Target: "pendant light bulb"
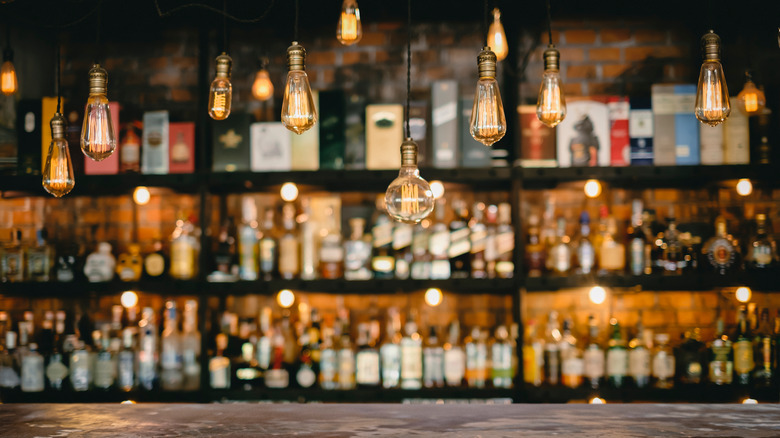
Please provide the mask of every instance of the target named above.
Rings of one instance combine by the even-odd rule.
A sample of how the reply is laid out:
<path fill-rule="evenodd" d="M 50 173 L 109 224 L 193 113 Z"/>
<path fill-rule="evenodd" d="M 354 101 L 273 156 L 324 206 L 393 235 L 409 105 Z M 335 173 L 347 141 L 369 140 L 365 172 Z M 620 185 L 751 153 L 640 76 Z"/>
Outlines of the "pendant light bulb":
<path fill-rule="evenodd" d="M 304 63 L 306 52 L 304 48 L 295 41 L 287 50 L 289 70 L 284 92 L 281 117 L 282 122 L 287 129 L 300 135 L 315 125 L 317 121 L 317 112 Z"/>
<path fill-rule="evenodd" d="M 407 138 L 401 146 L 402 165 L 397 178 L 390 183 L 385 195 L 385 203 L 388 214 L 396 221 L 409 224 L 416 224 L 420 222 L 432 213 L 434 209 L 434 195 L 428 182 L 421 177 L 417 165 L 418 146 L 411 138 Z"/>
<path fill-rule="evenodd" d="M 545 125 L 552 128 L 558 125 L 566 117 L 566 107 L 565 98 L 560 75 L 559 66 L 560 54 L 553 44 L 550 44 L 544 53 L 544 71 L 536 109 L 538 119 Z"/>
<path fill-rule="evenodd" d="M 739 102 L 739 109 L 749 116 L 760 114 L 763 112 L 766 104 L 766 99 L 765 94 L 761 89 L 757 88 L 754 82 L 753 82 L 750 74 L 746 72 L 746 81 L 744 87 L 737 97 L 737 101 Z"/>
<path fill-rule="evenodd" d="M 720 59 L 720 49 L 721 39 L 711 30 L 701 38 L 704 54 L 697 89 L 695 108 L 695 115 L 700 122 L 712 126 L 716 126 L 727 119 L 731 111 L 728 91 L 723 68 Z"/>
<path fill-rule="evenodd" d="M 86 156 L 95 161 L 101 161 L 107 158 L 115 151 L 117 142 L 112 123 L 108 100 L 106 95 L 107 89 L 107 72 L 98 64 L 94 64 L 89 73 L 89 97 L 87 101 L 80 139 L 81 149 Z"/>
<path fill-rule="evenodd" d="M 216 58 L 216 75 L 210 86 L 208 109 L 210 117 L 215 120 L 226 120 L 230 114 L 232 103 L 232 85 L 230 80 L 232 65 L 232 58 L 224 52 Z"/>
<path fill-rule="evenodd" d="M 498 84 L 495 78 L 497 55 L 488 47 L 484 47 L 478 57 L 479 79 L 477 85 L 474 102 L 470 119 L 470 132 L 473 138 L 487 146 L 491 146 L 505 136 L 507 125 L 505 115 Z"/>
<path fill-rule="evenodd" d="M 75 184 L 74 175 L 68 144 L 65 138 L 65 118 L 58 111 L 50 121 L 52 136 L 52 141 L 49 148 L 44 167 L 42 182 L 44 189 L 49 193 L 58 198 L 68 194 L 73 188 Z"/>
<path fill-rule="evenodd" d="M 0 65 L 0 91 L 6 95 L 13 95 L 18 89 L 18 82 L 13 60 L 13 51 L 9 48 L 4 49 L 3 56 L 3 62 L 1 67 Z"/>
<path fill-rule="evenodd" d="M 264 60 L 261 68 L 257 73 L 252 88 L 252 93 L 256 100 L 265 101 L 269 99 L 273 96 L 274 88 L 268 72 L 266 68 L 267 61 Z"/>
<path fill-rule="evenodd" d="M 340 43 L 346 46 L 356 44 L 362 37 L 362 27 L 358 5 L 356 0 L 344 0 L 342 6 L 341 14 L 339 19 L 337 31 L 337 38 Z"/>
<path fill-rule="evenodd" d="M 501 14 L 498 8 L 494 8 L 492 12 L 493 16 L 493 21 L 489 27 L 487 39 L 487 45 L 492 49 L 496 56 L 498 61 L 504 60 L 508 54 L 508 46 L 505 31 L 500 19 Z"/>

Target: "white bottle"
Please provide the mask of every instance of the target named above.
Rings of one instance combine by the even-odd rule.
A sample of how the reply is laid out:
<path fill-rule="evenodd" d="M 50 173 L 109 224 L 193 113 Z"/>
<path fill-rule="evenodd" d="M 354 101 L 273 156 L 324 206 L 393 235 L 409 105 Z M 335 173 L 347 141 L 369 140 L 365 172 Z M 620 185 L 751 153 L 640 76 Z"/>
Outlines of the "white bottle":
<path fill-rule="evenodd" d="M 201 337 L 200 333 L 197 329 L 197 301 L 193 300 L 188 300 L 185 304 L 183 319 L 183 332 L 181 338 L 181 342 L 183 381 L 182 390 L 197 390 L 200 386 L 200 376 L 201 368 L 200 364 L 201 342 Z"/>
<path fill-rule="evenodd" d="M 83 341 L 76 341 L 75 348 L 70 355 L 70 380 L 74 391 L 85 391 L 89 390 L 91 380 L 92 380 L 89 356 L 89 351 L 86 349 Z"/>
<path fill-rule="evenodd" d="M 162 334 L 161 343 L 160 366 L 161 364 L 160 379 L 160 383 L 163 390 L 180 390 L 182 386 L 184 377 L 182 367 L 182 360 L 181 337 L 177 327 L 177 316 L 175 303 L 169 300 L 166 304 L 164 324 L 164 329 Z"/>
<path fill-rule="evenodd" d="M 17 365 L 15 355 L 17 333 L 12 331 L 7 331 L 5 338 L 5 349 L 0 354 L 0 387 L 13 388 L 20 386 L 20 377 L 17 371 Z"/>
<path fill-rule="evenodd" d="M 40 392 L 44 390 L 44 360 L 42 355 L 37 352 L 37 344 L 33 343 L 29 345 L 29 351 L 22 356 L 21 363 L 21 390 L 25 392 Z"/>
<path fill-rule="evenodd" d="M 107 282 L 112 280 L 114 276 L 116 261 L 111 252 L 112 248 L 108 242 L 102 242 L 98 244 L 98 250 L 88 255 L 85 261 L 84 272 L 87 278 L 91 282 Z"/>
<path fill-rule="evenodd" d="M 444 347 L 444 373 L 445 381 L 448 386 L 458 387 L 462 385 L 465 376 L 466 362 L 466 356 L 460 344 L 460 327 L 458 321 L 454 321 L 450 326 L 449 333 L 449 338 L 447 343 Z"/>
<path fill-rule="evenodd" d="M 442 346 L 439 342 L 435 326 L 431 326 L 423 351 L 423 380 L 424 386 L 429 388 L 434 387 L 444 387 L 444 351 Z"/>
<path fill-rule="evenodd" d="M 117 385 L 120 390 L 125 391 L 130 391 L 134 389 L 136 384 L 135 362 L 136 356 L 134 349 L 134 334 L 132 328 L 125 328 L 122 333 L 122 350 L 118 353 L 117 363 Z"/>
<path fill-rule="evenodd" d="M 401 389 L 418 389 L 422 388 L 423 367 L 422 346 L 422 340 L 420 335 L 417 331 L 417 324 L 411 319 L 405 323 L 405 335 L 401 340 L 400 344 L 401 352 Z"/>
<path fill-rule="evenodd" d="M 227 346 L 228 340 L 226 335 L 222 333 L 217 335 L 216 339 L 217 355 L 209 360 L 209 364 L 210 386 L 215 389 L 230 389 L 231 375 L 230 360 L 223 356 L 223 352 Z"/>
<path fill-rule="evenodd" d="M 95 348 L 100 349 L 96 353 L 96 357 L 94 367 L 93 381 L 95 388 L 107 390 L 113 386 L 116 373 L 116 363 L 109 348 L 109 341 L 106 336 L 102 336 L 101 331 L 95 331 L 93 334 Z"/>
<path fill-rule="evenodd" d="M 154 312 L 152 308 L 147 307 L 143 309 L 141 322 L 139 320 L 139 330 L 138 371 L 138 378 L 139 386 L 146 390 L 150 390 L 154 389 L 157 378 L 157 345 L 158 345 L 156 325 L 154 319 Z"/>

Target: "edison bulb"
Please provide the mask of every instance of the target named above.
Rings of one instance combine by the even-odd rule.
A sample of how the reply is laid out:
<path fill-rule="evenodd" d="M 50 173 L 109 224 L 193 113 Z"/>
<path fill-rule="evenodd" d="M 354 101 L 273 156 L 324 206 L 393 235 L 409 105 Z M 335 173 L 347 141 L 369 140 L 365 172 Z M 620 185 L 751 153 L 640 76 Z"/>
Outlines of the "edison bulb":
<path fill-rule="evenodd" d="M 232 85 L 230 81 L 230 77 L 232 65 L 232 59 L 224 52 L 216 58 L 216 75 L 210 86 L 209 95 L 208 109 L 210 117 L 215 120 L 226 120 L 231 111 L 232 101 Z"/>
<path fill-rule="evenodd" d="M 397 178 L 390 183 L 385 195 L 385 204 L 388 214 L 396 221 L 409 224 L 417 224 L 430 215 L 434 208 L 434 198 L 433 193 L 427 181 L 421 178 L 417 164 L 417 145 L 412 139 L 408 138 L 401 145 L 402 165 Z"/>
<path fill-rule="evenodd" d="M 9 48 L 5 48 L 3 55 L 3 62 L 1 67 L 0 65 L 0 90 L 3 94 L 8 95 L 14 94 L 18 89 L 18 85 L 17 76 L 13 62 L 13 51 Z"/>
<path fill-rule="evenodd" d="M 559 62 L 560 54 L 552 43 L 544 53 L 544 58 L 545 68 L 538 98 L 536 111 L 538 119 L 545 125 L 549 127 L 554 127 L 564 120 L 566 113 L 566 104 L 559 69 Z"/>
<path fill-rule="evenodd" d="M 101 161 L 107 158 L 115 151 L 117 143 L 109 108 L 109 102 L 106 95 L 107 89 L 107 72 L 98 64 L 94 64 L 89 73 L 89 97 L 87 101 L 80 139 L 81 149 L 86 156 L 95 161 Z"/>
<path fill-rule="evenodd" d="M 766 98 L 764 92 L 760 89 L 756 87 L 749 74 L 748 73 L 744 87 L 737 97 L 739 104 L 739 108 L 746 114 L 750 116 L 762 113 L 766 104 Z"/>
<path fill-rule="evenodd" d="M 263 68 L 257 72 L 252 88 L 253 95 L 257 100 L 264 101 L 270 99 L 273 95 L 274 89 L 273 84 L 270 79 L 268 71 L 264 68 Z"/>
<path fill-rule="evenodd" d="M 703 62 L 701 67 L 697 90 L 695 108 L 695 114 L 698 120 L 707 125 L 714 126 L 726 120 L 731 111 L 727 86 L 724 73 L 720 59 L 720 38 L 711 30 L 701 38 L 704 51 Z"/>
<path fill-rule="evenodd" d="M 338 24 L 337 33 L 337 38 L 341 44 L 348 46 L 359 42 L 362 37 L 362 26 L 360 16 L 360 12 L 356 0 L 344 0 Z"/>
<path fill-rule="evenodd" d="M 505 31 L 500 19 L 501 14 L 498 8 L 494 8 L 492 12 L 493 14 L 493 22 L 490 24 L 488 32 L 487 41 L 488 46 L 494 51 L 498 61 L 504 60 L 508 54 L 508 46 Z"/>
<path fill-rule="evenodd" d="M 749 179 L 743 178 L 744 179 L 739 179 L 736 185 L 736 189 L 737 193 L 741 196 L 748 196 L 752 193 L 753 189 L 752 183 Z"/>
<path fill-rule="evenodd" d="M 504 137 L 507 127 L 505 115 L 498 84 L 495 78 L 497 55 L 485 46 L 478 56 L 479 79 L 477 85 L 470 121 L 470 133 L 474 139 L 489 147 Z"/>
<path fill-rule="evenodd" d="M 74 175 L 71 158 L 67 142 L 64 137 L 65 131 L 65 119 L 61 113 L 56 113 L 51 121 L 52 141 L 50 145 L 44 166 L 42 184 L 46 191 L 56 197 L 61 197 L 69 193 L 73 188 L 75 184 Z"/>
<path fill-rule="evenodd" d="M 304 63 L 306 50 L 295 41 L 287 50 L 289 70 L 285 87 L 282 106 L 281 120 L 285 127 L 297 134 L 301 134 L 314 126 L 317 121 L 317 114 L 315 105 Z"/>

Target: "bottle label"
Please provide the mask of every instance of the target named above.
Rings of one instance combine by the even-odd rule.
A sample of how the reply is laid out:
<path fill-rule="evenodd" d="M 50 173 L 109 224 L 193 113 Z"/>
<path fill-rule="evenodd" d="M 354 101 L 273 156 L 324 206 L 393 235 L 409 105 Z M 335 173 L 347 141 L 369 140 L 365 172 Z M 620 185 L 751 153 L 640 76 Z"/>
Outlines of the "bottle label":
<path fill-rule="evenodd" d="M 641 347 L 643 348 L 634 348 L 629 353 L 629 375 L 634 378 L 639 378 L 651 376 L 650 352 L 647 348 Z"/>
<path fill-rule="evenodd" d="M 396 344 L 385 344 L 380 348 L 382 378 L 384 387 L 394 387 L 398 385 L 400 379 L 401 363 L 401 357 L 400 346 Z"/>
<path fill-rule="evenodd" d="M 722 270 L 729 268 L 734 264 L 735 258 L 735 252 L 733 247 L 727 239 L 723 238 L 716 238 L 707 253 L 707 257 L 712 266 Z"/>
<path fill-rule="evenodd" d="M 608 377 L 617 376 L 626 376 L 628 371 L 628 355 L 626 350 L 621 348 L 608 349 L 606 356 L 606 372 Z"/>
<path fill-rule="evenodd" d="M 339 388 L 344 389 L 349 389 L 354 387 L 355 375 L 355 355 L 351 349 L 341 349 L 338 353 L 338 380 Z"/>
<path fill-rule="evenodd" d="M 288 236 L 281 239 L 279 250 L 280 251 L 279 258 L 279 271 L 284 274 L 295 275 L 299 270 L 299 247 L 298 242 L 293 236 Z"/>
<path fill-rule="evenodd" d="M 478 230 L 473 230 L 470 236 L 471 244 L 471 252 L 475 253 L 484 252 L 485 248 L 487 236 L 487 229 L 476 229 Z"/>
<path fill-rule="evenodd" d="M 581 272 L 586 274 L 591 272 L 594 267 L 595 263 L 595 252 L 593 246 L 588 242 L 582 242 L 579 246 L 577 250 L 577 256 Z"/>
<path fill-rule="evenodd" d="M 569 270 L 571 261 L 571 254 L 568 247 L 560 243 L 551 249 L 552 263 L 553 269 L 557 272 L 565 272 Z"/>
<path fill-rule="evenodd" d="M 447 257 L 448 251 L 450 244 L 450 236 L 449 232 L 445 231 L 440 231 L 431 233 L 429 243 L 429 251 L 432 256 L 437 257 Z"/>
<path fill-rule="evenodd" d="M 359 352 L 356 356 L 356 380 L 358 384 L 365 385 L 378 385 L 380 382 L 380 364 L 379 355 L 375 350 Z"/>
<path fill-rule="evenodd" d="M 392 248 L 395 250 L 399 250 L 403 248 L 409 247 L 412 243 L 413 239 L 413 227 L 405 224 L 399 224 L 394 228 L 392 236 Z"/>
<path fill-rule="evenodd" d="M 373 257 L 372 262 L 372 267 L 373 271 L 383 273 L 390 273 L 394 271 L 395 259 L 391 256 L 377 256 Z"/>
<path fill-rule="evenodd" d="M 712 360 L 709 365 L 709 380 L 715 384 L 730 384 L 733 379 L 733 362 L 725 360 Z"/>
<path fill-rule="evenodd" d="M 320 381 L 323 387 L 329 388 L 333 384 L 336 382 L 336 376 L 338 364 L 337 356 L 335 350 L 329 348 L 322 351 L 320 361 Z"/>
<path fill-rule="evenodd" d="M 652 372 L 654 377 L 661 380 L 671 379 L 674 376 L 675 360 L 674 356 L 663 351 L 659 351 L 654 355 L 652 363 Z"/>
<path fill-rule="evenodd" d="M 581 358 L 572 355 L 562 360 L 561 369 L 563 382 L 568 386 L 577 386 L 570 383 L 580 381 L 584 372 L 584 360 Z"/>
<path fill-rule="evenodd" d="M 21 367 L 21 389 L 25 392 L 39 392 L 44 390 L 44 371 L 43 356 L 36 353 L 29 353 L 22 356 Z"/>
<path fill-rule="evenodd" d="M 422 348 L 419 342 L 406 338 L 402 341 L 401 348 L 401 380 L 421 380 L 423 375 L 422 368 Z"/>
<path fill-rule="evenodd" d="M 267 336 L 263 336 L 258 340 L 257 345 L 257 356 L 258 366 L 262 369 L 267 369 L 270 367 L 271 355 L 271 339 Z"/>
<path fill-rule="evenodd" d="M 443 349 L 440 347 L 432 347 L 423 349 L 423 360 L 424 364 L 423 369 L 424 374 L 423 378 L 426 386 L 441 386 L 444 382 L 444 364 Z"/>
<path fill-rule="evenodd" d="M 283 369 L 272 369 L 265 372 L 265 385 L 269 388 L 285 388 L 289 386 L 289 374 L 287 370 Z"/>
<path fill-rule="evenodd" d="M 538 364 L 536 349 L 530 345 L 523 345 L 523 362 L 524 382 L 537 386 L 541 385 L 541 369 Z"/>
<path fill-rule="evenodd" d="M 320 261 L 326 263 L 340 263 L 344 258 L 344 252 L 343 248 L 339 245 L 326 244 L 324 241 L 320 249 Z"/>
<path fill-rule="evenodd" d="M 117 382 L 120 389 L 129 390 L 134 386 L 134 354 L 129 351 L 121 351 L 118 356 L 118 365 Z"/>
<path fill-rule="evenodd" d="M 373 240 L 373 246 L 377 248 L 391 244 L 393 239 L 393 222 L 387 222 L 385 223 L 380 223 L 374 226 L 372 230 Z"/>
<path fill-rule="evenodd" d="M 138 165 L 140 158 L 140 148 L 138 144 L 133 142 L 123 144 L 120 149 L 120 160 L 123 166 Z"/>
<path fill-rule="evenodd" d="M 171 275 L 176 278 L 183 279 L 191 279 L 194 275 L 194 266 L 195 260 L 194 253 L 194 249 L 190 243 L 184 237 L 172 242 L 171 247 Z"/>
<path fill-rule="evenodd" d="M 754 367 L 753 347 L 751 340 L 741 340 L 733 344 L 734 354 L 734 370 L 739 374 L 743 374 L 751 372 Z"/>
<path fill-rule="evenodd" d="M 600 254 L 600 265 L 601 269 L 613 271 L 614 270 L 622 270 L 625 265 L 625 252 L 622 244 L 613 243 L 611 244 L 606 244 L 602 246 Z"/>
<path fill-rule="evenodd" d="M 496 237 L 496 248 L 498 257 L 501 257 L 502 255 L 511 254 L 514 248 L 514 231 L 505 231 L 500 233 Z"/>
<path fill-rule="evenodd" d="M 435 260 L 430 263 L 431 268 L 430 279 L 449 279 L 451 274 L 451 266 L 449 260 Z"/>
<path fill-rule="evenodd" d="M 300 386 L 304 388 L 308 388 L 312 386 L 316 381 L 316 375 L 308 364 L 303 364 L 299 370 L 296 375 L 296 380 Z"/>
<path fill-rule="evenodd" d="M 765 245 L 758 245 L 752 247 L 752 253 L 753 259 L 757 267 L 766 267 L 772 263 L 773 259 L 773 252 L 771 246 Z"/>
<path fill-rule="evenodd" d="M 471 242 L 469 238 L 470 231 L 467 227 L 451 231 L 450 238 L 451 243 L 448 252 L 449 258 L 454 258 L 470 252 L 471 248 Z"/>
<path fill-rule="evenodd" d="M 277 248 L 276 242 L 270 238 L 260 239 L 259 246 L 260 270 L 265 273 L 273 271 L 275 264 Z"/>
<path fill-rule="evenodd" d="M 462 349 L 458 347 L 454 347 L 444 352 L 444 375 L 447 385 L 452 386 L 461 386 L 465 374 L 465 362 L 466 360 L 465 355 Z"/>
<path fill-rule="evenodd" d="M 152 253 L 145 257 L 144 265 L 147 275 L 154 277 L 160 276 L 164 271 L 165 263 L 164 259 L 162 255 L 156 253 Z"/>

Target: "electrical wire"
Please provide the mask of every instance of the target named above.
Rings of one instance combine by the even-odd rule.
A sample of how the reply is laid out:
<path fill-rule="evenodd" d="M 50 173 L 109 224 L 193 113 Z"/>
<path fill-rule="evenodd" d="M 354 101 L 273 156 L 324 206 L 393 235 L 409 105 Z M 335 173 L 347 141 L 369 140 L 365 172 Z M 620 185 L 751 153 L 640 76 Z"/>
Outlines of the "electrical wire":
<path fill-rule="evenodd" d="M 485 46 L 488 46 L 488 42 L 487 44 L 488 39 L 488 35 L 489 24 L 488 26 L 489 18 L 489 5 L 488 0 L 484 0 L 483 22 L 482 23 L 482 32 L 485 37 L 485 42 L 486 40 Z"/>
<path fill-rule="evenodd" d="M 552 33 L 551 20 L 551 9 L 550 0 L 546 0 L 547 23 L 548 27 L 548 39 L 549 45 L 553 45 Z"/>
<path fill-rule="evenodd" d="M 221 10 L 205 4 L 199 3 L 191 3 L 178 6 L 163 12 L 159 4 L 159 0 L 153 0 L 159 17 L 168 17 L 182 10 L 195 7 L 208 10 L 222 15 L 226 18 L 239 23 L 256 23 L 264 19 L 270 12 L 276 0 L 270 0 L 267 8 L 259 16 L 249 19 L 242 19 L 228 13 L 224 10 Z"/>
<path fill-rule="evenodd" d="M 57 113 L 61 113 L 61 51 L 61 46 L 58 38 L 56 46 L 57 50 L 56 63 L 56 73 L 55 90 L 57 97 Z"/>
<path fill-rule="evenodd" d="M 101 41 L 102 14 L 102 0 L 98 0 L 97 14 L 96 25 L 96 35 L 95 58 L 95 64 L 99 64 L 99 60 L 102 58 Z"/>
<path fill-rule="evenodd" d="M 410 111 L 411 89 L 411 51 L 412 29 L 411 6 L 411 0 L 408 0 L 408 17 L 407 26 L 408 30 L 407 51 L 407 80 L 406 113 L 406 121 L 405 125 L 406 129 L 406 138 L 411 138 L 410 123 Z"/>
<path fill-rule="evenodd" d="M 293 41 L 298 41 L 299 9 L 299 0 L 295 0 L 294 5 L 295 12 L 294 13 L 294 20 L 293 37 Z"/>
<path fill-rule="evenodd" d="M 228 47 L 227 26 L 227 19 L 226 15 L 227 7 L 227 0 L 223 0 L 223 52 L 228 53 Z"/>

